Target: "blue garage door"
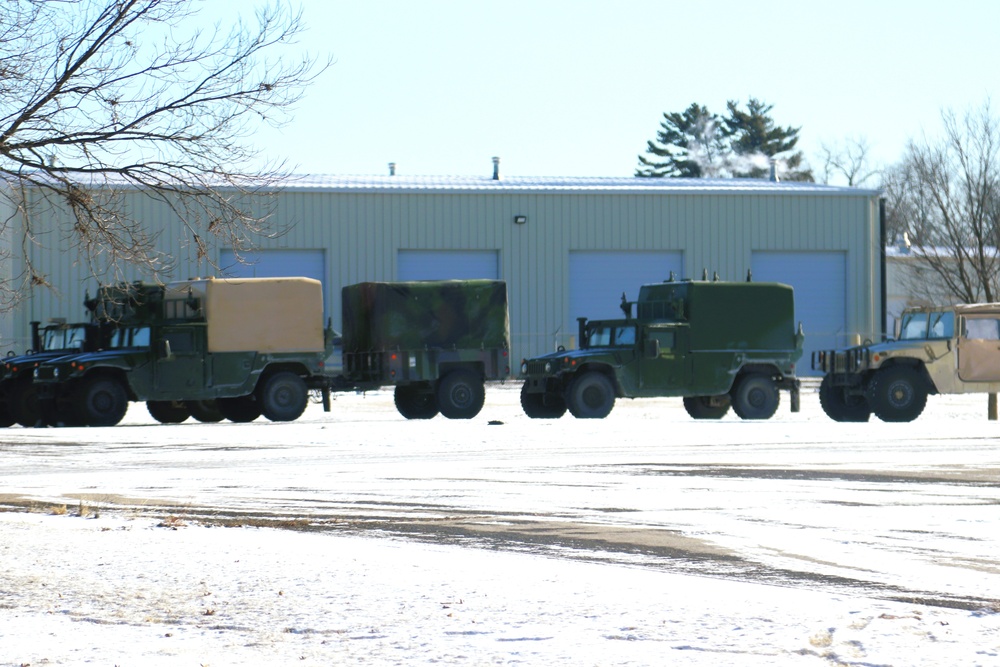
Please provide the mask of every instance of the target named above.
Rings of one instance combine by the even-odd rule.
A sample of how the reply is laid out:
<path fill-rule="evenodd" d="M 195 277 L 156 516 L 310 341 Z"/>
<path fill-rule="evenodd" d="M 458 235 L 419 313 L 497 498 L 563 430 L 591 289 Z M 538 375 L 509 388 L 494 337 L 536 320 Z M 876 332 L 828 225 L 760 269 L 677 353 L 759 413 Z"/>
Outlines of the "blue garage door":
<path fill-rule="evenodd" d="M 779 282 L 793 286 L 797 320 L 802 322 L 805 334 L 804 353 L 797 369 L 800 375 L 812 375 L 810 367 L 811 351 L 840 347 L 846 344 L 847 287 L 846 280 L 846 256 L 844 252 L 789 252 L 755 251 L 752 256 L 753 280 L 760 282 Z"/>
<path fill-rule="evenodd" d="M 238 262 L 232 250 L 223 250 L 220 255 L 220 266 L 224 277 L 255 277 L 259 278 L 278 277 L 293 277 L 298 276 L 312 278 L 326 283 L 324 250 L 263 250 L 243 256 L 243 263 Z"/>
<path fill-rule="evenodd" d="M 642 284 L 661 282 L 669 278 L 671 270 L 678 279 L 683 278 L 683 260 L 681 251 L 569 251 L 569 306 L 567 331 L 576 332 L 577 318 L 600 319 L 622 318 L 623 314 L 619 307 L 622 293 L 626 294 L 628 301 L 637 300 L 639 288 Z"/>
<path fill-rule="evenodd" d="M 399 250 L 397 258 L 397 275 L 399 281 L 428 280 L 458 280 L 484 279 L 495 280 L 499 279 L 499 253 L 495 250 Z"/>

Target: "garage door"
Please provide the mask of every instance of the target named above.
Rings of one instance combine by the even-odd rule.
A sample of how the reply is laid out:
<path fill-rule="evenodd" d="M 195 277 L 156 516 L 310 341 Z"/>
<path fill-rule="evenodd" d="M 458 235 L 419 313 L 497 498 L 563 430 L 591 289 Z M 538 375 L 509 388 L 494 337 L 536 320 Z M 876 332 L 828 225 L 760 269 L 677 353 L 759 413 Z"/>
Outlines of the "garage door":
<path fill-rule="evenodd" d="M 630 301 L 634 301 L 642 284 L 660 282 L 667 280 L 672 270 L 677 278 L 683 277 L 683 260 L 681 251 L 570 251 L 569 260 L 569 331 L 576 332 L 576 318 L 602 319 L 619 318 L 624 316 L 619 307 L 623 291 Z"/>
<path fill-rule="evenodd" d="M 397 258 L 397 275 L 399 280 L 404 281 L 421 280 L 480 279 L 499 280 L 499 253 L 494 250 L 399 250 Z"/>
<path fill-rule="evenodd" d="M 761 282 L 780 282 L 793 286 L 797 321 L 802 321 L 805 334 L 804 353 L 798 367 L 800 375 L 812 375 L 810 364 L 811 351 L 840 347 L 846 344 L 846 258 L 844 252 L 781 252 L 759 251 L 752 254 L 753 280 Z"/>

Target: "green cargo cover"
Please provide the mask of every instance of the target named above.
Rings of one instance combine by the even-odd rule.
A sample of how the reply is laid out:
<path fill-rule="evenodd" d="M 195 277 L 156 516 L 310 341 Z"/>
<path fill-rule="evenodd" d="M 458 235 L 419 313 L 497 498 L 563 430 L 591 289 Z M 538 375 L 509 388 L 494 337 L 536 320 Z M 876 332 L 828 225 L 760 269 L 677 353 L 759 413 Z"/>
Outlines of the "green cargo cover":
<path fill-rule="evenodd" d="M 455 280 L 451 281 L 367 282 L 346 286 L 342 290 L 343 324 L 343 349 L 345 353 L 361 353 L 381 350 L 472 349 L 509 348 L 509 325 L 506 282 L 491 280 Z"/>

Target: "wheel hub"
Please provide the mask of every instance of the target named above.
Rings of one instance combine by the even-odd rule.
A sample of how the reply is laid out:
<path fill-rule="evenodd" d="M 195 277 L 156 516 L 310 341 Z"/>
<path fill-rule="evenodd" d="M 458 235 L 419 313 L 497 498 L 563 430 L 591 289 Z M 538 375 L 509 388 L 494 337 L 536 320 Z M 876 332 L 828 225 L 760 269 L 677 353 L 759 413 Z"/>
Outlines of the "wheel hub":
<path fill-rule="evenodd" d="M 901 408 L 909 404 L 912 400 L 912 391 L 907 383 L 896 383 L 890 387 L 888 395 L 890 402 L 894 407 Z"/>

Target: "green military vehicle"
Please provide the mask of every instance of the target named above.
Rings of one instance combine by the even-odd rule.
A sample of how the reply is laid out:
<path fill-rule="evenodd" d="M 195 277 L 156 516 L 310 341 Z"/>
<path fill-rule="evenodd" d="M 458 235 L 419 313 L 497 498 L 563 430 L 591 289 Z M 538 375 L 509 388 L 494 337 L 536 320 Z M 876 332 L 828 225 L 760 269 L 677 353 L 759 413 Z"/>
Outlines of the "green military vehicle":
<path fill-rule="evenodd" d="M 885 422 L 907 422 L 916 419 L 923 411 L 929 394 L 1000 393 L 1000 304 L 983 304 L 908 308 L 901 314 L 897 339 L 874 344 L 870 343 L 844 349 L 813 352 L 811 362 L 813 369 L 824 373 L 819 395 L 822 408 L 831 419 L 841 422 L 866 422 L 873 413 Z"/>
<path fill-rule="evenodd" d="M 67 323 L 64 319 L 54 318 L 43 328 L 40 322 L 31 322 L 31 349 L 22 355 L 10 354 L 0 364 L 0 427 L 10 426 L 15 423 L 25 426 L 34 426 L 42 419 L 37 394 L 37 386 L 32 381 L 33 372 L 42 363 L 59 357 L 100 349 L 107 340 L 109 328 L 96 322 Z"/>
<path fill-rule="evenodd" d="M 484 381 L 505 380 L 510 374 L 509 351 L 509 323 L 506 282 L 493 280 L 369 282 L 346 286 L 342 291 L 343 317 L 343 378 L 346 386 L 362 390 L 394 385 L 395 404 L 400 414 L 409 419 L 431 419 L 439 413 L 450 419 L 468 419 L 478 415 L 484 403 Z"/>
<path fill-rule="evenodd" d="M 799 410 L 799 381 L 795 375 L 795 363 L 802 356 L 803 333 L 795 325 L 792 287 L 775 283 L 674 280 L 641 286 L 636 303 L 622 298 L 623 319 L 590 321 L 579 318 L 579 349 L 560 351 L 523 361 L 521 403 L 525 413 L 531 418 L 559 418 L 568 410 L 577 418 L 603 418 L 610 413 L 618 397 L 682 397 L 687 412 L 695 419 L 720 419 L 732 408 L 742 419 L 768 419 L 778 410 L 781 388 L 790 391 L 792 412 Z"/>
<path fill-rule="evenodd" d="M 34 377 L 47 421 L 75 425 L 107 426 L 117 424 L 124 416 L 129 401 L 145 401 L 151 415 L 162 423 L 178 423 L 192 416 L 202 421 L 250 422 L 262 414 L 273 421 L 295 421 L 306 408 L 310 388 L 324 392 L 324 408 L 329 409 L 329 381 L 323 365 L 332 348 L 333 330 L 322 326 L 323 301 L 320 281 L 304 278 L 273 278 L 218 280 L 210 278 L 159 284 L 127 283 L 100 288 L 97 298 L 86 303 L 96 320 L 114 324 L 114 333 L 105 349 L 52 360 L 35 368 Z"/>

